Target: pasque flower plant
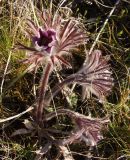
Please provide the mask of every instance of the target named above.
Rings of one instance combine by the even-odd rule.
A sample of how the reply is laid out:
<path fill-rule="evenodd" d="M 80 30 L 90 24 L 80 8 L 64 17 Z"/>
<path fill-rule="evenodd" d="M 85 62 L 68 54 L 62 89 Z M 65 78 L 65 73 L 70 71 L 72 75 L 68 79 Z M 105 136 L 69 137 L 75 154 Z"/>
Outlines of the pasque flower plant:
<path fill-rule="evenodd" d="M 81 26 L 80 22 L 73 18 L 65 19 L 57 13 L 56 15 L 51 15 L 53 14 L 48 11 L 50 10 L 45 10 L 44 12 L 40 13 L 38 13 L 41 24 L 41 26 L 36 26 L 34 22 L 28 18 L 27 23 L 28 28 L 27 26 L 26 32 L 29 36 L 32 42 L 32 47 L 28 47 L 20 43 L 19 42 L 16 46 L 17 49 L 21 49 L 29 51 L 29 54 L 27 54 L 27 59 L 24 60 L 24 63 L 29 63 L 33 64 L 31 68 L 36 67 L 40 64 L 44 63 L 45 59 L 46 58 L 54 64 L 58 63 L 58 61 L 63 64 L 66 65 L 71 65 L 61 56 L 65 55 L 70 54 L 70 50 L 74 49 L 81 44 L 85 44 L 86 43 L 88 39 L 85 31 Z"/>
<path fill-rule="evenodd" d="M 107 56 L 102 56 L 101 50 L 95 50 L 89 55 L 85 51 L 87 59 L 79 71 L 69 76 L 63 81 L 52 88 L 52 93 L 46 92 L 50 75 L 55 67 L 58 66 L 62 67 L 62 64 L 71 67 L 70 63 L 66 60 L 66 56 L 70 55 L 72 50 L 73 50 L 79 46 L 86 44 L 88 40 L 86 32 L 83 25 L 79 21 L 72 17 L 66 18 L 58 12 L 53 15 L 49 10 L 45 10 L 42 12 L 38 11 L 37 13 L 39 25 L 36 25 L 32 20 L 28 19 L 27 21 L 27 25 L 25 30 L 31 41 L 31 45 L 27 46 L 19 42 L 16 45 L 16 49 L 27 50 L 27 57 L 21 62 L 30 64 L 29 71 L 36 70 L 39 66 L 44 64 L 44 69 L 39 86 L 39 92 L 38 97 L 35 104 L 35 110 L 33 123 L 38 124 L 42 129 L 46 126 L 42 125 L 47 122 L 51 119 L 58 115 L 64 114 L 69 116 L 74 122 L 74 129 L 69 136 L 69 137 L 63 140 L 58 140 L 56 144 L 59 144 L 59 146 L 63 146 L 72 143 L 76 141 L 84 141 L 87 145 L 92 146 L 97 145 L 98 141 L 102 139 L 101 130 L 105 124 L 109 123 L 109 118 L 94 118 L 85 116 L 76 112 L 65 109 L 61 109 L 57 110 L 57 114 L 53 112 L 43 116 L 43 111 L 44 107 L 49 107 L 52 97 L 54 97 L 62 90 L 64 86 L 68 85 L 75 83 L 81 85 L 83 90 L 83 99 L 90 97 L 93 93 L 98 99 L 104 101 L 106 96 L 111 92 L 113 84 L 112 71 L 111 73 L 110 67 Z M 29 130 L 27 133 L 31 132 Z M 32 129 L 35 130 L 35 127 Z"/>
<path fill-rule="evenodd" d="M 31 65 L 30 69 L 37 69 L 38 66 L 46 62 L 46 66 L 44 70 L 43 76 L 42 76 L 40 85 L 39 96 L 38 104 L 36 110 L 36 117 L 38 117 L 38 119 L 42 119 L 43 103 L 46 89 L 49 77 L 54 68 L 55 65 L 60 65 L 61 63 L 67 66 L 70 66 L 69 62 L 68 62 L 62 57 L 64 56 L 68 56 L 66 55 L 70 54 L 70 50 L 74 49 L 78 46 L 82 44 L 85 44 L 88 38 L 87 37 L 85 31 L 82 27 L 78 26 L 81 25 L 77 20 L 73 18 L 65 19 L 57 13 L 54 15 L 48 10 L 43 11 L 45 12 L 38 13 L 41 25 L 40 27 L 35 25 L 33 21 L 27 19 L 27 23 L 28 27 L 26 31 L 29 36 L 30 36 L 32 43 L 32 47 L 28 47 L 20 43 L 17 44 L 15 48 L 25 50 L 29 51 L 29 52 L 26 59 L 22 61 L 25 63 L 31 63 Z"/>

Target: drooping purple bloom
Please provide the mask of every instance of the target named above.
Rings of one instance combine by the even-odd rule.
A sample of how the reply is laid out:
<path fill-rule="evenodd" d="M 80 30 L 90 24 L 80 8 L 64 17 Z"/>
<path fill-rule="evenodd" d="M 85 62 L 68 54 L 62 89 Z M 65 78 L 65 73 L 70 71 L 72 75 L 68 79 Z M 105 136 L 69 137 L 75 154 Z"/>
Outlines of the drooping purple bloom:
<path fill-rule="evenodd" d="M 74 74 L 73 74 L 68 77 L 61 83 L 60 83 L 53 88 L 50 96 L 49 92 L 48 95 L 46 97 L 46 102 L 49 104 L 51 100 L 51 95 L 56 96 L 57 93 L 66 85 L 68 85 L 74 83 L 80 84 L 82 87 L 82 95 L 83 101 L 86 97 L 88 98 L 93 94 L 98 98 L 100 102 L 104 101 L 106 96 L 112 91 L 113 84 L 112 72 L 110 68 L 110 64 L 108 62 L 108 57 L 106 56 L 102 56 L 101 52 L 100 50 L 96 50 L 90 55 L 88 55 L 86 62 L 80 70 Z"/>
<path fill-rule="evenodd" d="M 74 113 L 73 111 L 74 116 L 71 116 L 72 118 L 75 122 L 75 131 L 70 136 L 68 140 L 66 141 L 70 142 L 68 141 L 69 139 L 71 144 L 72 143 L 77 140 L 83 141 L 89 146 L 93 146 L 97 145 L 98 142 L 103 139 L 103 137 L 101 133 L 101 129 L 102 130 L 104 125 L 108 124 L 109 120 L 107 117 L 103 118 L 93 118 L 88 116 L 88 117 L 78 113 Z"/>
<path fill-rule="evenodd" d="M 73 143 L 77 141 L 83 141 L 89 146 L 93 146 L 97 145 L 98 142 L 103 139 L 103 137 L 101 133 L 101 131 L 105 125 L 107 125 L 109 123 L 109 119 L 108 117 L 100 118 L 93 118 L 89 116 L 86 116 L 82 114 L 80 114 L 76 112 L 66 109 L 58 109 L 55 114 L 54 112 L 47 115 L 46 117 L 46 121 L 47 121 L 58 115 L 66 115 L 70 117 L 74 123 L 74 128 L 71 132 L 71 133 L 68 138 L 64 139 L 63 140 L 59 142 L 59 144 L 64 145 L 72 144 Z"/>
<path fill-rule="evenodd" d="M 82 69 L 78 71 L 75 75 L 75 81 L 83 86 L 83 100 L 86 96 L 89 97 L 90 97 L 90 94 L 93 94 L 97 96 L 99 100 L 103 101 L 105 97 L 109 94 L 112 89 L 113 85 L 113 79 L 111 75 L 112 75 L 112 73 L 110 69 L 110 65 L 108 62 L 108 56 L 102 56 L 102 54 L 100 50 L 95 50 L 95 51 L 90 54 L 92 55 L 88 55 L 87 60 Z"/>
<path fill-rule="evenodd" d="M 87 145 L 92 146 L 98 145 L 97 144 L 98 142 L 103 139 L 103 137 L 101 133 L 101 128 L 102 130 L 103 126 L 109 122 L 109 119 L 107 117 L 102 119 L 87 117 L 86 117 L 83 115 L 80 116 L 76 118 L 75 119 L 76 124 L 78 127 L 77 131 L 78 130 L 83 130 L 83 132 L 81 136 L 80 137 L 79 136 L 80 140 L 84 141 Z"/>

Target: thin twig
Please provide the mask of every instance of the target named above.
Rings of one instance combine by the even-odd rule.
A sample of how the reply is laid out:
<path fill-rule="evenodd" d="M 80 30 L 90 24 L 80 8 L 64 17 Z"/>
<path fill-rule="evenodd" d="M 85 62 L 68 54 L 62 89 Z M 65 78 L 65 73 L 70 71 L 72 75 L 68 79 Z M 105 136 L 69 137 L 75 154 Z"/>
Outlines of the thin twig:
<path fill-rule="evenodd" d="M 67 1 L 65 0 L 64 0 L 60 2 L 58 7 L 60 7 L 58 8 L 62 7 L 62 5 Z"/>
<path fill-rule="evenodd" d="M 114 12 L 117 6 L 120 2 L 120 0 L 118 0 L 115 4 L 111 11 L 110 12 L 104 23 L 97 36 L 95 40 L 90 49 L 89 54 L 90 55 L 91 54 L 99 39 L 101 34 L 102 34 L 103 31 L 108 22 L 108 21 Z M 85 64 L 87 60 L 86 58 L 85 62 Z"/>
<path fill-rule="evenodd" d="M 30 107 L 26 110 L 14 116 L 12 116 L 8 118 L 4 119 L 0 119 L 0 123 L 6 122 L 12 120 L 16 118 L 18 118 L 27 113 L 28 112 L 32 111 L 34 108 L 35 107 L 30 106 L 32 107 Z"/>
<path fill-rule="evenodd" d="M 0 91 L 1 93 L 1 97 L 3 92 L 3 87 L 5 79 L 5 78 L 7 71 L 9 63 L 11 58 L 12 52 L 10 52 L 8 58 L 5 68 L 4 73 L 2 79 Z"/>
<path fill-rule="evenodd" d="M 64 160 L 74 160 L 74 159 L 71 153 L 68 149 L 68 148 L 63 145 L 59 146 L 59 148 L 60 148 L 62 153 L 63 153 Z"/>
<path fill-rule="evenodd" d="M 37 19 L 34 7 L 34 5 L 32 0 L 30 0 L 30 4 L 33 12 L 34 18 L 36 22 L 37 26 L 39 26 L 38 19 Z"/>

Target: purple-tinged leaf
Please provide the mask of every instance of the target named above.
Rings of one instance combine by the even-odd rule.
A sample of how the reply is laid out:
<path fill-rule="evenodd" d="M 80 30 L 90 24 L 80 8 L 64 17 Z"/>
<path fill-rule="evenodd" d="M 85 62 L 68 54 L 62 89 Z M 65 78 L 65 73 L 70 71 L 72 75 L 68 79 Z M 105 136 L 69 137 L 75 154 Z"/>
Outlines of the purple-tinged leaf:
<path fill-rule="evenodd" d="M 11 136 L 12 137 L 16 136 L 17 135 L 22 135 L 26 134 L 31 133 L 31 130 L 25 129 L 26 128 L 22 128 L 20 129 L 19 129 L 13 132 Z"/>
<path fill-rule="evenodd" d="M 19 42 L 17 42 L 17 45 L 16 43 L 14 49 L 17 49 L 30 51 L 34 52 L 38 50 L 34 49 L 36 48 L 28 47 L 24 45 Z"/>
<path fill-rule="evenodd" d="M 32 122 L 27 119 L 25 119 L 23 123 L 24 123 L 25 127 L 29 130 L 35 130 L 35 127 Z"/>
<path fill-rule="evenodd" d="M 33 33 L 33 34 L 38 36 L 38 28 L 34 23 L 34 22 L 29 19 L 27 19 L 27 24 Z"/>

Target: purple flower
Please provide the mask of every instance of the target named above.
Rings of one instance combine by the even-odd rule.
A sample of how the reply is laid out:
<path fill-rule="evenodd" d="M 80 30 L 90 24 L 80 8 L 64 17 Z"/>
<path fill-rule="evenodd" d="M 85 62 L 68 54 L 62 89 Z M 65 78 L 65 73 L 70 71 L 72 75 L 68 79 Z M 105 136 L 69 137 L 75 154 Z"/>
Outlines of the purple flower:
<path fill-rule="evenodd" d="M 111 92 L 113 86 L 113 82 L 112 73 L 110 69 L 110 65 L 108 63 L 108 56 L 102 56 L 101 51 L 99 50 L 95 50 L 95 51 L 90 54 L 92 55 L 88 55 L 86 62 L 80 70 L 74 74 L 73 74 L 68 77 L 63 81 L 57 85 L 52 89 L 51 96 L 50 93 L 46 96 L 47 101 L 48 105 L 52 99 L 50 98 L 53 94 L 53 98 L 65 85 L 68 85 L 74 83 L 80 84 L 82 87 L 82 97 L 84 100 L 87 96 L 88 99 L 93 93 L 100 101 L 100 102 L 104 101 L 106 96 Z"/>
<path fill-rule="evenodd" d="M 20 49 L 29 51 L 27 54 L 27 58 L 22 62 L 26 63 L 30 63 L 32 64 L 30 68 L 31 70 L 38 67 L 39 65 L 44 63 L 45 60 L 50 61 L 54 64 L 58 64 L 59 66 L 62 62 L 65 65 L 70 66 L 70 64 L 64 59 L 62 55 L 66 55 L 70 54 L 70 50 L 74 49 L 81 44 L 84 44 L 88 40 L 85 32 L 83 28 L 84 27 L 78 27 L 82 25 L 80 24 L 79 26 L 79 22 L 74 19 L 71 18 L 66 20 L 61 16 L 57 13 L 53 15 L 48 10 L 44 10 L 46 11 L 38 13 L 38 15 L 40 20 L 41 26 L 36 26 L 34 22 L 28 19 L 27 24 L 26 32 L 29 36 L 32 42 L 32 47 L 28 47 L 20 43 L 16 44 L 16 49 Z"/>
<path fill-rule="evenodd" d="M 83 75 L 79 78 L 81 78 L 81 82 L 79 79 L 79 83 L 80 81 L 82 85 L 83 83 L 83 89 L 84 93 L 83 94 L 83 99 L 86 96 L 90 97 L 90 93 L 92 93 L 96 95 L 101 101 L 109 94 L 112 89 L 113 85 L 113 79 L 111 75 L 112 75 L 112 73 L 110 69 L 110 64 L 108 64 L 109 57 L 108 56 L 104 56 L 103 58 L 101 51 L 99 50 L 95 50 L 90 56 L 89 54 L 88 60 L 86 64 L 84 64 L 84 66 L 82 70 L 80 70 L 78 74 L 79 74 Z"/>
<path fill-rule="evenodd" d="M 112 90 L 113 84 L 113 78 L 111 77 L 112 73 L 110 69 L 110 65 L 108 63 L 108 57 L 106 56 L 103 57 L 100 50 L 96 50 L 90 55 L 88 55 L 86 62 L 82 68 L 75 74 L 69 77 L 68 79 L 72 79 L 72 81 L 77 83 L 81 85 L 82 85 L 83 89 L 83 100 L 86 96 L 89 98 L 91 93 L 97 96 L 100 101 L 104 100 L 105 96 L 107 96 L 110 92 Z M 72 78 L 73 76 L 73 80 Z"/>
<path fill-rule="evenodd" d="M 83 115 L 84 116 L 80 116 L 76 118 L 75 117 L 75 121 L 77 126 L 77 131 L 79 131 L 83 130 L 83 132 L 81 136 L 79 137 L 81 141 L 84 141 L 87 145 L 92 146 L 98 145 L 97 144 L 98 142 L 103 139 L 103 137 L 101 133 L 101 128 L 102 130 L 103 126 L 109 122 L 109 119 L 107 118 L 100 119 L 96 118 L 86 117 Z"/>
<path fill-rule="evenodd" d="M 33 42 L 36 49 L 40 51 L 46 51 L 48 53 L 52 52 L 51 51 L 52 45 L 53 47 L 53 42 L 55 41 L 56 37 L 56 32 L 52 30 L 43 31 L 42 29 L 39 29 L 39 36 L 37 36 L 33 37 Z"/>
<path fill-rule="evenodd" d="M 66 145 L 71 144 L 77 141 L 83 141 L 89 146 L 93 146 L 97 145 L 98 142 L 103 139 L 103 137 L 101 133 L 102 130 L 109 122 L 110 121 L 108 117 L 100 118 L 93 118 L 89 116 L 86 116 L 82 114 L 80 114 L 76 112 L 66 109 L 59 109 L 55 112 L 57 113 L 53 112 L 47 115 L 45 120 L 47 121 L 58 115 L 66 115 L 70 117 L 74 123 L 74 128 L 72 132 L 71 130 L 71 133 L 68 138 L 64 139 L 58 143 L 61 145 Z"/>
<path fill-rule="evenodd" d="M 44 106 L 43 105 L 44 100 L 48 82 L 49 81 L 49 77 L 51 74 L 53 70 L 55 65 L 57 66 L 57 65 L 61 67 L 61 64 L 63 64 L 70 67 L 70 64 L 65 60 L 63 56 L 70 54 L 70 50 L 74 49 L 81 44 L 82 44 L 86 43 L 87 37 L 85 32 L 81 24 L 73 18 L 65 19 L 56 12 L 53 16 L 50 10 L 45 10 L 41 13 L 42 12 L 37 12 L 39 22 L 41 26 L 37 26 L 33 21 L 29 20 L 28 19 L 27 25 L 26 32 L 29 36 L 32 42 L 32 47 L 28 47 L 20 43 L 19 42 L 16 46 L 17 49 L 27 50 L 27 58 L 22 62 L 26 63 L 30 63 L 31 64 L 28 69 L 28 71 L 32 71 L 33 69 L 37 70 L 38 67 L 44 63 L 46 63 L 46 67 L 44 69 L 44 73 L 42 76 L 40 83 L 39 96 L 38 100 L 38 104 L 36 107 L 35 116 L 37 120 L 38 123 L 42 123 L 42 114 Z"/>
<path fill-rule="evenodd" d="M 93 146 L 97 145 L 98 142 L 103 139 L 103 137 L 101 133 L 101 129 L 102 130 L 104 125 L 108 124 L 109 120 L 108 117 L 102 118 L 93 118 L 89 116 L 87 116 L 74 112 L 68 111 L 71 113 L 68 113 L 72 119 L 75 123 L 75 129 L 73 133 L 74 134 L 71 134 L 67 141 L 64 141 L 64 143 L 69 142 L 67 143 L 72 143 L 77 140 L 83 141 L 89 146 Z"/>

